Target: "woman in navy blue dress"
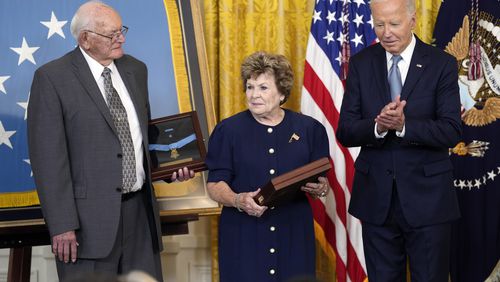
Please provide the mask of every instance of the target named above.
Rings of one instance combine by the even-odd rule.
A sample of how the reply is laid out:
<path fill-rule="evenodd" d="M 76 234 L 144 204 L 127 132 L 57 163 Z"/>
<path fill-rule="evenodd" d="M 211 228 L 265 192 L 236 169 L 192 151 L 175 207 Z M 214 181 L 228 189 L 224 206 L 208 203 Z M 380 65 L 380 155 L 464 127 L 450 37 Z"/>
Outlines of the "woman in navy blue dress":
<path fill-rule="evenodd" d="M 312 211 L 306 193 L 314 198 L 325 196 L 330 189 L 326 178 L 320 176 L 317 183 L 307 183 L 302 189 L 305 193 L 287 204 L 274 207 L 259 206 L 253 199 L 261 187 L 275 177 L 323 157 L 329 156 L 328 136 L 322 124 L 310 117 L 281 108 L 289 96 L 293 83 L 293 73 L 289 62 L 284 56 L 258 52 L 246 58 L 241 67 L 241 73 L 248 109 L 222 121 L 215 128 L 210 138 L 206 162 L 209 172 L 207 188 L 211 197 L 223 205 L 220 221 L 219 240 L 219 265 L 221 282 L 244 281 L 285 281 L 291 278 L 301 276 L 315 277 L 315 242 Z"/>

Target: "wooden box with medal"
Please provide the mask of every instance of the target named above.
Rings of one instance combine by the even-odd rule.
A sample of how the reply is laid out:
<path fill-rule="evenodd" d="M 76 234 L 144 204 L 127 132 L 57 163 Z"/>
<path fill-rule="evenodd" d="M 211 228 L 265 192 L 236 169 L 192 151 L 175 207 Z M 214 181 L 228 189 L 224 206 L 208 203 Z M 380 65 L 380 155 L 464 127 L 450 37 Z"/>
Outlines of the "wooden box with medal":
<path fill-rule="evenodd" d="M 206 150 L 197 115 L 195 111 L 154 119 L 149 122 L 149 152 L 151 159 L 152 181 L 163 180 L 169 180 L 174 172 L 181 168 L 186 167 L 197 172 L 206 170 L 206 166 L 204 162 L 206 154 Z"/>

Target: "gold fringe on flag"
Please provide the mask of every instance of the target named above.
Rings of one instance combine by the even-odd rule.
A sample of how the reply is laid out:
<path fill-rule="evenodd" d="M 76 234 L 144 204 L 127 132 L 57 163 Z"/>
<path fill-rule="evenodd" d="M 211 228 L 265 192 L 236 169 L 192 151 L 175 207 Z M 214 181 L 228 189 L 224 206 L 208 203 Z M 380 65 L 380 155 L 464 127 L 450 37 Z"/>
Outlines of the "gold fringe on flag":
<path fill-rule="evenodd" d="M 179 11 L 175 0 L 164 0 L 164 3 L 167 16 L 171 47 L 174 72 L 179 108 L 179 112 L 187 112 L 192 110 L 190 98 L 189 83 L 186 67 L 186 63 L 184 49 L 182 28 L 180 22 L 179 15 Z"/>
<path fill-rule="evenodd" d="M 314 220 L 314 226 L 316 241 L 316 272 L 317 278 L 321 281 L 336 281 L 336 256 L 334 252 L 333 248 L 330 244 L 326 239 L 324 231 L 319 223 Z"/>
<path fill-rule="evenodd" d="M 24 207 L 29 206 L 38 205 L 40 204 L 36 190 L 29 191 L 23 192 L 18 192 L 0 193 L 0 208 Z"/>

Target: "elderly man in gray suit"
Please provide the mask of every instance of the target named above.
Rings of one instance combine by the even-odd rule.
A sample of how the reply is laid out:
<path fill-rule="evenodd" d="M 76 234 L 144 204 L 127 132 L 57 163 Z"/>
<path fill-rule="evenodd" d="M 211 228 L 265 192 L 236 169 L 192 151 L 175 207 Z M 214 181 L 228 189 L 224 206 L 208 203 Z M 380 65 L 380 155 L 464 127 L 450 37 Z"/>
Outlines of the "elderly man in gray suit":
<path fill-rule="evenodd" d="M 150 178 L 147 131 L 149 116 L 147 69 L 144 63 L 124 53 L 122 48 L 127 30 L 117 12 L 111 7 L 99 2 L 87 2 L 78 9 L 71 22 L 71 32 L 78 42 L 78 47 L 62 57 L 46 64 L 35 72 L 28 111 L 28 134 L 30 157 L 42 210 L 52 239 L 52 250 L 56 257 L 59 279 L 65 280 L 78 273 L 104 272 L 123 273 L 133 270 L 142 270 L 162 281 L 161 263 L 159 253 L 162 249 L 160 223 L 158 209 Z M 173 174 L 172 180 L 185 180 L 194 176 L 194 172 L 184 168 Z"/>

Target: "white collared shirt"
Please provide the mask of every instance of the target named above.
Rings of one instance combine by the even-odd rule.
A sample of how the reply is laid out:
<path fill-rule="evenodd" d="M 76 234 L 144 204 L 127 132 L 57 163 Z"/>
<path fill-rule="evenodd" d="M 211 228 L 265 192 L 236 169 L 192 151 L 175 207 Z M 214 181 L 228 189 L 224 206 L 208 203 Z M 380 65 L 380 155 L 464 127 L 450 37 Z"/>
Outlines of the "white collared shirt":
<path fill-rule="evenodd" d="M 398 67 L 400 71 L 401 79 L 403 87 L 409 70 L 410 63 L 415 48 L 416 42 L 415 36 L 412 34 L 411 42 L 400 55 L 402 58 L 398 63 Z M 393 62 L 392 58 L 394 55 L 386 51 L 387 74 L 389 72 Z M 377 124 L 375 124 L 374 131 L 376 138 L 384 138 L 388 132 L 383 132 L 379 134 L 377 131 Z M 405 126 L 404 124 L 402 131 L 396 131 L 396 136 L 400 137 L 404 137 L 405 133 Z"/>
<path fill-rule="evenodd" d="M 142 186 L 145 180 L 145 173 L 143 163 L 143 147 L 142 143 L 143 139 L 136 110 L 129 93 L 114 62 L 111 62 L 111 64 L 107 66 L 111 71 L 111 77 L 113 86 L 116 90 L 126 110 L 131 134 L 132 139 L 134 146 L 136 165 L 137 181 L 130 192 L 139 190 Z M 104 68 L 102 65 L 90 56 L 80 47 L 80 49 L 84 57 L 88 64 L 94 78 L 107 105 L 108 102 L 105 94 L 104 85 L 104 79 L 102 75 Z"/>
<path fill-rule="evenodd" d="M 398 62 L 398 66 L 400 71 L 402 83 L 403 87 L 408 73 L 408 72 L 412 56 L 415 48 L 416 42 L 415 36 L 413 35 L 410 43 L 400 55 L 403 58 Z M 390 53 L 386 51 L 387 68 L 388 74 L 392 64 L 392 60 L 393 54 Z"/>

